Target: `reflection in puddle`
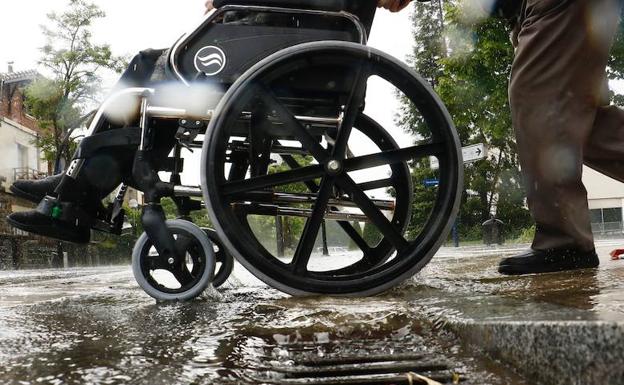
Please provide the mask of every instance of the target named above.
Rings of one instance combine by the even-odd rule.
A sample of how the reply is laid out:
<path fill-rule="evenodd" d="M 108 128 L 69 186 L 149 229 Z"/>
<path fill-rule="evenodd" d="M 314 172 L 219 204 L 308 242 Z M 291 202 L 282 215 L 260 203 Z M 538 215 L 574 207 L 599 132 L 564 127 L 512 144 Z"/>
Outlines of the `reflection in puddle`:
<path fill-rule="evenodd" d="M 61 277 L 48 276 L 22 283 L 34 291 L 27 295 L 20 295 L 20 285 L 6 285 L 4 295 L 13 297 L 13 302 L 0 302 L 0 383 L 16 383 L 187 384 L 255 384 L 273 382 L 292 375 L 286 369 L 319 359 L 334 360 L 341 357 L 369 357 L 383 355 L 423 355 L 429 360 L 448 363 L 449 370 L 432 373 L 450 382 L 454 373 L 462 374 L 468 384 L 522 384 L 519 380 L 498 366 L 467 356 L 454 338 L 421 322 L 415 309 L 404 300 L 400 290 L 381 297 L 353 299 L 323 297 L 298 299 L 288 297 L 254 281 L 238 270 L 235 279 L 221 292 L 208 292 L 202 300 L 189 303 L 158 305 L 142 293 L 133 282 L 130 271 L 124 268 L 106 276 L 80 273 Z M 53 290 L 56 300 L 41 299 L 45 290 Z M 69 279 L 73 285 L 61 285 Z"/>

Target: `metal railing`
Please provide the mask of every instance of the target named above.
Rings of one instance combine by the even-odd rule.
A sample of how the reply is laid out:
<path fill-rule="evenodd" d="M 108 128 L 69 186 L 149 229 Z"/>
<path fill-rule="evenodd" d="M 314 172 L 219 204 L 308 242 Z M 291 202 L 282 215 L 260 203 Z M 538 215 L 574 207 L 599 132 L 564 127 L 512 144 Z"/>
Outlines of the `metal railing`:
<path fill-rule="evenodd" d="M 42 179 L 48 176 L 47 172 L 43 172 L 35 169 L 27 168 L 13 168 L 13 174 L 14 180 L 35 180 Z"/>
<path fill-rule="evenodd" d="M 622 234 L 624 231 L 624 227 L 622 222 L 605 222 L 601 223 L 592 223 L 591 225 L 593 234 L 604 235 L 611 235 Z"/>

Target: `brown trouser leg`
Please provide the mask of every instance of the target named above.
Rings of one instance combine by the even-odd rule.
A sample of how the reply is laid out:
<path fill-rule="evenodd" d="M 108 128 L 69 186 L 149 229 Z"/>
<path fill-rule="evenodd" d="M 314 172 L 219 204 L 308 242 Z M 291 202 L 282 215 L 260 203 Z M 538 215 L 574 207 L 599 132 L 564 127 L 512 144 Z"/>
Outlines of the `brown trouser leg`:
<path fill-rule="evenodd" d="M 587 201 L 587 193 L 581 179 L 583 162 L 610 176 L 624 181 L 624 126 L 624 111 L 612 106 L 605 106 L 605 69 L 620 13 L 619 0 L 527 0 L 522 22 L 518 29 L 516 53 L 513 65 L 510 89 L 510 100 L 520 159 L 526 186 L 529 207 L 537 225 L 537 231 L 532 247 L 537 250 L 572 247 L 590 250 L 594 248 Z"/>

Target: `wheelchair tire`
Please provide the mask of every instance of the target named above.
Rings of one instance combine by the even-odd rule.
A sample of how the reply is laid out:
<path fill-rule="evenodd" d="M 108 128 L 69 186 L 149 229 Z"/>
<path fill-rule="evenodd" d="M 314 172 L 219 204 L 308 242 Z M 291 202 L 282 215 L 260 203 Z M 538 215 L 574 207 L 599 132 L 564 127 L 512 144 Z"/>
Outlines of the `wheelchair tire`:
<path fill-rule="evenodd" d="M 214 274 L 216 261 L 212 243 L 207 235 L 202 229 L 190 222 L 183 220 L 167 220 L 167 225 L 176 239 L 176 245 L 184 250 L 186 257 L 184 264 L 176 269 L 158 260 L 158 255 L 146 233 L 142 234 L 135 245 L 132 256 L 132 267 L 135 278 L 140 287 L 149 295 L 159 301 L 188 301 L 198 296 L 211 284 Z"/>
<path fill-rule="evenodd" d="M 458 213 L 463 180 L 463 163 L 459 139 L 448 111 L 426 81 L 401 62 L 377 50 L 354 43 L 328 41 L 301 44 L 279 51 L 255 65 L 239 78 L 222 99 L 208 128 L 202 154 L 202 188 L 207 209 L 218 234 L 230 253 L 253 274 L 271 286 L 292 295 L 373 295 L 388 290 L 416 274 L 428 263 L 446 239 Z M 358 80 L 376 76 L 396 87 L 418 111 L 429 135 L 408 147 L 389 149 L 382 144 L 390 135 L 380 126 L 378 152 L 349 159 L 342 149 L 348 145 L 353 129 L 366 118 L 362 112 L 363 94 L 360 102 L 355 96 L 366 90 L 366 81 L 355 82 L 338 124 L 334 144 L 330 145 L 311 132 L 310 125 L 302 124 L 293 109 L 297 99 L 282 96 L 292 72 L 305 73 L 308 66 L 316 70 L 323 65 L 330 71 L 333 65 L 343 66 L 337 73 L 355 73 Z M 400 215 L 406 214 L 409 220 L 412 201 L 406 206 L 398 199 L 393 218 L 388 218 L 365 186 L 382 186 L 383 179 L 358 184 L 352 175 L 362 170 L 373 172 L 375 167 L 394 165 L 428 164 L 430 155 L 438 159 L 437 184 L 429 212 L 406 239 L 406 223 Z M 329 214 L 346 213 L 333 210 L 331 200 L 346 200 L 363 213 L 359 216 L 379 230 L 381 241 L 391 244 L 390 251 L 381 258 L 370 253 L 371 246 L 354 232 L 350 235 L 362 253 L 361 259 L 351 265 L 333 270 L 321 270 L 308 266 L 322 223 Z M 306 222 L 291 260 L 287 261 L 264 246 L 247 219 L 251 215 L 290 215 L 256 198 L 282 192 L 281 187 L 305 184 L 310 191 L 305 196 L 312 196 Z M 241 117 L 256 108 L 267 118 L 262 130 L 268 130 L 277 124 L 283 132 L 288 131 L 289 137 L 275 139 L 281 147 L 281 140 L 298 141 L 304 157 L 314 157 L 314 162 L 274 172 L 255 163 L 264 158 L 273 160 L 273 144 L 264 149 L 270 156 L 252 150 L 254 131 L 250 128 L 247 140 L 240 133 Z M 235 153 L 242 143 L 249 143 L 249 159 L 233 173 Z M 326 82 L 328 88 L 337 83 Z M 290 208 L 300 208 L 295 203 Z"/>
<path fill-rule="evenodd" d="M 213 248 L 217 265 L 215 269 L 216 271 L 212 283 L 215 288 L 221 287 L 228 279 L 232 273 L 234 266 L 234 259 L 227 251 L 220 240 L 216 231 L 212 229 L 203 229 L 208 236 L 213 245 Z"/>

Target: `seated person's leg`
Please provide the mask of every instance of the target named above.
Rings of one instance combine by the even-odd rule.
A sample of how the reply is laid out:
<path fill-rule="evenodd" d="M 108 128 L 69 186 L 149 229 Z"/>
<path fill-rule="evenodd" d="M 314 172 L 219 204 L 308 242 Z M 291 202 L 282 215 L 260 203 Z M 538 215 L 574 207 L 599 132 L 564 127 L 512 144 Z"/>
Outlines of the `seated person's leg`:
<path fill-rule="evenodd" d="M 106 211 L 101 201 L 123 182 L 128 182 L 135 148 L 124 149 L 104 149 L 94 156 L 86 160 L 84 165 L 76 179 L 63 175 L 59 178 L 59 182 L 55 192 L 46 193 L 46 195 L 56 195 L 58 203 L 58 214 L 46 209 L 46 215 L 39 210 L 15 213 L 11 214 L 7 220 L 13 226 L 22 230 L 40 235 L 77 243 L 87 243 L 90 238 L 90 230 L 96 218 L 106 216 Z"/>
<path fill-rule="evenodd" d="M 136 132 L 134 143 L 130 145 L 118 145 L 100 148 L 81 159 L 83 164 L 72 176 L 65 174 L 52 194 L 55 198 L 45 197 L 36 210 L 11 214 L 7 220 L 12 226 L 28 232 L 76 243 L 85 243 L 90 240 L 90 228 L 98 228 L 95 224 L 110 223 L 110 211 L 102 205 L 102 200 L 122 183 L 132 187 L 138 187 L 133 176 L 133 168 L 138 146 L 140 128 L 132 127 L 124 129 L 110 130 L 90 137 L 113 137 L 122 132 Z M 175 143 L 175 134 L 178 122 L 162 121 L 154 124 L 154 147 L 148 152 L 155 170 L 164 170 L 170 153 Z"/>
<path fill-rule="evenodd" d="M 69 222 L 56 219 L 36 211 L 16 213 L 9 216 L 8 221 L 13 226 L 32 233 L 78 243 L 88 242 L 90 237 L 90 228 L 89 217 L 97 218 L 102 213 L 103 207 L 100 201 L 122 183 L 132 185 L 132 168 L 136 146 L 119 146 L 112 148 L 103 148 L 85 161 L 78 175 L 74 179 L 62 173 L 37 181 L 17 181 L 10 189 L 16 195 L 38 204 L 46 195 L 56 196 L 59 202 L 69 202 L 76 206 L 86 219 Z M 113 90 L 118 91 L 127 87 L 148 87 L 164 79 L 163 63 L 166 59 L 165 50 L 148 50 L 136 55 Z M 166 158 L 171 148 L 175 131 L 164 129 L 160 135 L 159 144 L 160 156 Z M 168 136 L 167 140 L 161 139 Z"/>
<path fill-rule="evenodd" d="M 141 52 L 134 57 L 121 77 L 118 82 L 113 88 L 113 93 L 128 87 L 147 87 L 152 83 L 164 80 L 164 65 L 160 63 L 166 59 L 168 51 L 163 49 L 156 50 L 150 49 Z M 61 181 L 64 172 L 38 181 L 24 180 L 17 180 L 9 189 L 17 196 L 35 203 L 39 203 L 45 196 L 53 193 Z"/>

